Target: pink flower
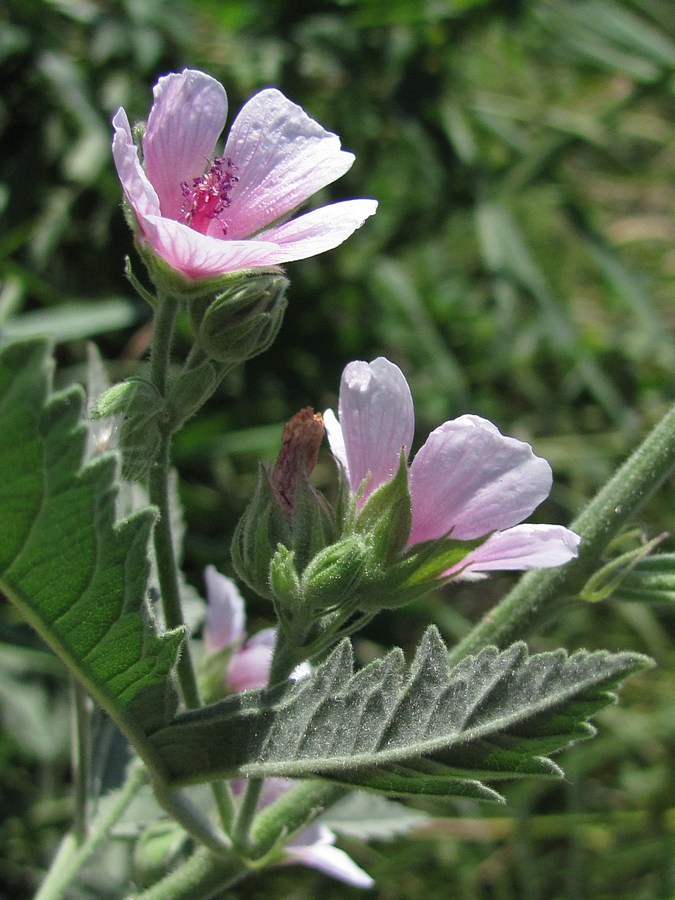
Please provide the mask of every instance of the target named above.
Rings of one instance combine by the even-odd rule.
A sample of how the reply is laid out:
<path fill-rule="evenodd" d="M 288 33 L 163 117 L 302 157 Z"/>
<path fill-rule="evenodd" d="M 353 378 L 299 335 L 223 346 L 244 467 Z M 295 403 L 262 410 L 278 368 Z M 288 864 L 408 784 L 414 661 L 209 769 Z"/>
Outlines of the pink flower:
<path fill-rule="evenodd" d="M 205 577 L 208 607 L 204 633 L 204 641 L 207 652 L 211 654 L 230 647 L 232 651 L 225 674 L 225 688 L 233 694 L 247 689 L 263 687 L 267 685 L 275 640 L 275 629 L 269 628 L 262 630 L 246 641 L 244 601 L 234 581 L 221 574 L 212 565 L 205 569 Z"/>
<path fill-rule="evenodd" d="M 217 571 L 214 566 L 207 566 L 204 573 L 208 606 L 204 631 L 204 643 L 207 654 L 213 654 L 229 648 L 231 652 L 224 678 L 224 686 L 229 693 L 238 693 L 244 690 L 267 687 L 276 637 L 276 628 L 264 628 L 247 640 L 245 602 L 235 582 Z M 311 666 L 307 661 L 296 666 L 289 678 L 297 682 L 311 672 Z"/>
<path fill-rule="evenodd" d="M 190 281 L 250 268 L 275 266 L 321 253 L 342 244 L 378 207 L 375 200 L 359 199 L 335 203 L 290 219 L 291 214 L 313 194 L 345 174 L 355 160 L 352 154 L 341 150 L 339 137 L 325 130 L 276 89 L 263 90 L 250 99 L 235 119 L 221 155 L 214 155 L 216 143 L 225 125 L 228 106 L 226 92 L 219 82 L 198 70 L 186 70 L 159 78 L 142 143 L 143 167 L 139 159 L 126 112 L 121 108 L 114 117 L 113 155 L 124 192 L 138 222 L 141 238 L 158 256 Z"/>
<path fill-rule="evenodd" d="M 580 537 L 559 525 L 519 525 L 549 494 L 553 477 L 548 463 L 535 455 L 528 444 L 502 435 L 492 423 L 476 415 L 464 415 L 439 426 L 429 436 L 409 467 L 409 486 L 412 508 L 412 524 L 408 546 L 445 537 L 469 542 L 486 536 L 486 540 L 470 552 L 460 563 L 442 574 L 528 569 L 558 566 L 576 556 Z M 371 363 L 359 361 L 350 363 L 343 372 L 339 398 L 339 421 L 330 409 L 323 416 L 331 450 L 344 472 L 353 495 L 359 493 L 356 506 L 360 508 L 371 493 L 396 475 L 402 448 L 408 456 L 414 434 L 414 410 L 409 387 L 400 369 L 382 356 Z"/>

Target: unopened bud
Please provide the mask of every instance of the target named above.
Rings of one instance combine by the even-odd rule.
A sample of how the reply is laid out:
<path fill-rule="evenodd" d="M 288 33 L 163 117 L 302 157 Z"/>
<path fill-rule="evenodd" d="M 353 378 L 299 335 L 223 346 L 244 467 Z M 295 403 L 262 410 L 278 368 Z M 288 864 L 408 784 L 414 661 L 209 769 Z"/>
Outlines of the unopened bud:
<path fill-rule="evenodd" d="M 212 360 L 233 365 L 241 363 L 265 351 L 275 339 L 280 328 L 287 303 L 285 293 L 288 283 L 287 279 L 278 273 L 267 273 L 241 276 L 223 291 L 210 299 L 202 297 L 189 305 L 189 311 L 200 346 Z"/>
<path fill-rule="evenodd" d="M 314 413 L 312 407 L 306 407 L 291 418 L 284 427 L 282 435 L 282 446 L 271 474 L 271 483 L 280 505 L 288 520 L 292 520 L 298 483 L 302 476 L 309 476 L 315 467 L 324 433 L 323 418 L 321 413 Z"/>
<path fill-rule="evenodd" d="M 308 406 L 289 420 L 284 429 L 281 449 L 274 467 L 261 466 L 254 496 L 236 528 L 232 546 L 232 557 L 239 576 L 260 594 L 271 599 L 270 586 L 270 564 L 280 545 L 292 554 L 297 572 L 301 573 L 310 560 L 334 539 L 334 515 L 326 501 L 311 484 L 309 476 L 315 466 L 324 429 L 322 418 Z"/>

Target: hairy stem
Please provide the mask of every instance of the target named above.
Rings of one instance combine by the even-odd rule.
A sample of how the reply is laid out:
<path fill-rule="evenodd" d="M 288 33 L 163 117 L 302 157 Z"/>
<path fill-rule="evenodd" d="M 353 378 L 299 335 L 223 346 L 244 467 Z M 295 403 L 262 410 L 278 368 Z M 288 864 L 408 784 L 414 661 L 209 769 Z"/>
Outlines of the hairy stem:
<path fill-rule="evenodd" d="M 75 810 L 73 820 L 73 834 L 79 846 L 86 840 L 88 825 L 88 797 L 90 781 L 90 737 L 91 739 L 89 701 L 84 687 L 75 678 L 71 676 L 72 708 L 72 763 L 74 790 Z"/>
<path fill-rule="evenodd" d="M 248 870 L 243 862 L 234 856 L 227 859 L 211 854 L 206 848 L 200 847 L 180 866 L 147 890 L 135 893 L 126 900 L 205 900 L 222 896 L 223 892 L 246 876 Z"/>
<path fill-rule="evenodd" d="M 120 818 L 140 788 L 147 781 L 147 773 L 143 766 L 138 763 L 131 768 L 126 781 L 111 804 L 93 821 L 87 839 L 80 844 L 73 832 L 68 833 L 62 842 L 56 857 L 41 887 L 36 895 L 35 900 L 58 900 L 63 897 L 82 867 L 97 850 L 112 828 Z"/>
<path fill-rule="evenodd" d="M 160 448 L 149 475 L 149 500 L 159 510 L 159 519 L 153 531 L 154 550 L 166 627 L 171 630 L 184 627 L 177 562 L 171 525 L 171 513 L 169 487 L 170 459 L 172 433 L 167 425 L 162 436 Z M 178 309 L 178 302 L 175 298 L 159 297 L 157 302 L 151 354 L 151 380 L 161 395 L 166 396 L 168 384 L 168 373 L 175 320 Z M 176 669 L 184 703 L 187 708 L 196 708 L 201 706 L 197 680 L 187 640 L 178 660 Z M 223 827 L 230 828 L 233 818 L 233 802 L 229 785 L 213 782 L 212 789 Z"/>

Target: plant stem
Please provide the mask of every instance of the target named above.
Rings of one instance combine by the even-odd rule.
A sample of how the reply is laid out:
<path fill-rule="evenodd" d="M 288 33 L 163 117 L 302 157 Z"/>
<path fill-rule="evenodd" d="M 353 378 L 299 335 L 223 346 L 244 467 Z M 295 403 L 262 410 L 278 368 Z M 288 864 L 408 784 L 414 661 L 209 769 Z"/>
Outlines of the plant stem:
<path fill-rule="evenodd" d="M 451 663 L 456 663 L 465 656 L 478 651 L 490 643 L 503 647 L 518 638 L 525 637 L 541 618 L 565 598 L 577 594 L 595 569 L 608 543 L 675 469 L 675 407 L 673 407 L 570 526 L 582 537 L 578 558 L 558 568 L 534 571 L 525 575 L 498 605 L 484 617 L 450 653 Z"/>
<path fill-rule="evenodd" d="M 72 705 L 72 763 L 74 790 L 75 810 L 73 820 L 73 834 L 78 845 L 82 844 L 86 840 L 88 826 L 87 815 L 88 811 L 87 807 L 90 779 L 90 715 L 88 707 L 88 699 L 85 691 L 81 684 L 71 675 Z"/>
<path fill-rule="evenodd" d="M 245 877 L 248 871 L 244 863 L 234 856 L 228 859 L 214 855 L 201 846 L 192 855 L 189 859 L 150 888 L 129 896 L 127 900 L 205 900 L 219 896 L 227 889 Z"/>
<path fill-rule="evenodd" d="M 56 900 L 63 897 L 67 889 L 87 861 L 94 853 L 124 812 L 139 789 L 146 781 L 146 769 L 137 762 L 131 769 L 126 781 L 107 810 L 93 821 L 87 839 L 79 845 L 74 832 L 69 832 L 63 840 L 46 878 L 35 896 L 35 900 Z"/>
<path fill-rule="evenodd" d="M 171 529 L 171 514 L 168 483 L 170 466 L 171 433 L 167 427 L 163 434 L 157 457 L 150 471 L 149 480 L 149 500 L 159 510 L 159 519 L 153 531 L 153 539 L 158 577 L 166 627 L 170 630 L 184 627 L 176 558 Z M 158 295 L 152 342 L 150 370 L 151 381 L 162 396 L 166 396 L 168 383 L 168 372 L 175 321 L 179 303 L 175 298 Z M 185 705 L 189 708 L 197 708 L 200 704 L 197 683 L 188 647 L 186 643 L 177 663 L 177 673 Z"/>
<path fill-rule="evenodd" d="M 171 526 L 171 509 L 169 489 L 170 458 L 172 433 L 167 425 L 163 433 L 158 455 L 150 471 L 149 480 L 149 500 L 159 510 L 159 519 L 153 531 L 153 543 L 166 629 L 184 628 L 177 561 Z M 160 296 L 157 301 L 151 355 L 151 380 L 161 395 L 166 396 L 168 384 L 168 373 L 175 320 L 178 310 L 178 302 L 175 298 Z M 178 660 L 176 668 L 184 703 L 187 708 L 197 708 L 201 705 L 195 671 L 193 666 L 189 647 L 186 640 Z M 227 829 L 231 826 L 234 814 L 232 797 L 228 784 L 213 782 L 212 789 L 223 826 Z"/>
<path fill-rule="evenodd" d="M 250 830 L 264 783 L 264 778 L 253 777 L 248 779 L 233 830 L 233 842 L 243 855 L 248 855 Z"/>
<path fill-rule="evenodd" d="M 184 627 L 176 559 L 171 528 L 168 480 L 170 463 L 171 434 L 164 434 L 159 452 L 149 476 L 149 496 L 151 503 L 159 509 L 159 517 L 153 532 L 153 539 L 158 576 L 166 627 L 170 630 Z M 177 665 L 177 672 L 184 702 L 187 708 L 197 708 L 200 704 L 196 678 L 187 642 L 183 647 Z"/>
<path fill-rule="evenodd" d="M 150 365 L 150 379 L 161 395 L 165 397 L 168 379 L 168 373 L 175 322 L 180 302 L 175 298 L 164 295 L 158 295 L 155 307 Z"/>
<path fill-rule="evenodd" d="M 326 809 L 347 793 L 347 789 L 332 783 L 317 780 L 311 781 L 301 781 L 293 788 L 284 793 L 274 802 L 261 811 L 256 818 L 252 830 L 252 845 L 250 849 L 250 859 L 260 860 L 272 851 L 281 837 L 286 841 L 296 832 L 305 828 Z"/>

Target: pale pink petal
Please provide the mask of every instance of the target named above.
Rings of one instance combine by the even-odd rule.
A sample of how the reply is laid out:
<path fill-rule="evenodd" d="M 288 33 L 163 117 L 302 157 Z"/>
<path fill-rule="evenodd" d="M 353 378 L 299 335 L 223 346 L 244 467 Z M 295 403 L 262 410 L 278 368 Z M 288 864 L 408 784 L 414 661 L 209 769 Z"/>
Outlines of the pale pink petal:
<path fill-rule="evenodd" d="M 343 175 L 352 165 L 354 158 L 352 154 L 341 150 L 338 136 L 327 131 L 307 115 L 301 107 L 293 103 L 276 89 L 266 89 L 257 94 L 247 102 L 233 123 L 223 155 L 233 161 L 238 181 L 231 193 L 231 204 L 227 214 L 228 235 L 235 239 L 249 236 L 290 213 L 317 191 Z"/>
<path fill-rule="evenodd" d="M 293 843 L 285 848 L 284 855 L 286 864 L 298 863 L 315 869 L 329 876 L 355 887 L 369 888 L 374 885 L 373 879 L 364 871 L 343 851 L 333 846 L 336 837 L 322 824 L 319 828 L 319 837 L 315 842 L 304 846 Z M 307 832 L 302 832 L 301 839 Z"/>
<path fill-rule="evenodd" d="M 366 199 L 356 199 L 331 204 L 297 217 L 279 226 L 262 231 L 258 236 L 260 240 L 270 241 L 281 246 L 282 262 L 299 260 L 331 250 L 349 238 L 353 232 L 362 226 L 365 220 L 377 211 L 377 201 Z"/>
<path fill-rule="evenodd" d="M 226 687 L 231 691 L 236 693 L 249 689 L 266 687 L 268 681 L 272 658 L 274 643 L 274 629 L 264 629 L 248 641 L 240 650 L 236 651 L 230 660 L 225 679 Z"/>
<path fill-rule="evenodd" d="M 564 564 L 578 555 L 580 536 L 559 525 L 534 525 L 519 525 L 493 534 L 480 546 L 469 553 L 462 562 L 446 572 L 446 576 L 455 572 L 460 573 L 533 569 L 554 567 Z"/>
<path fill-rule="evenodd" d="M 348 465 L 347 456 L 342 428 L 332 409 L 327 409 L 323 414 L 324 425 L 331 452 L 336 461 L 341 465 L 346 473 L 348 472 Z"/>
<path fill-rule="evenodd" d="M 368 496 L 372 491 L 392 478 L 398 469 L 402 449 L 408 454 L 414 432 L 414 411 L 409 387 L 400 369 L 382 356 L 369 363 L 358 360 L 347 365 L 342 376 L 339 399 L 339 414 L 347 460 L 347 477 L 353 493 L 357 490 L 366 476 L 370 475 L 363 497 Z"/>
<path fill-rule="evenodd" d="M 160 214 L 159 200 L 154 188 L 150 183 L 141 165 L 136 147 L 133 142 L 132 133 L 126 113 L 123 109 L 119 109 L 113 120 L 115 132 L 113 140 L 113 155 L 118 174 L 126 196 L 137 216 L 156 215 Z"/>
<path fill-rule="evenodd" d="M 162 215 L 174 219 L 180 218 L 183 202 L 181 183 L 202 175 L 212 159 L 216 143 L 224 127 L 227 115 L 227 98 L 225 90 L 219 82 L 202 72 L 186 69 L 180 74 L 174 73 L 160 78 L 154 89 L 154 100 L 143 139 L 144 161 L 147 174 L 159 197 Z"/>
<path fill-rule="evenodd" d="M 506 529 L 522 521 L 548 496 L 553 476 L 549 464 L 535 455 L 529 444 L 502 435 L 493 424 L 477 416 L 465 415 L 436 428 L 416 455 L 410 470 L 410 488 L 412 500 L 412 526 L 409 545 L 438 538 L 449 533 L 453 539 L 470 540 L 492 532 Z"/>
<path fill-rule="evenodd" d="M 156 253 L 173 268 L 178 270 L 189 280 L 194 280 L 213 277 L 223 274 L 258 267 L 279 265 L 281 254 L 277 245 L 257 240 L 239 241 L 219 240 L 202 234 L 181 223 L 158 216 L 147 216 L 140 221 L 144 235 Z"/>
<path fill-rule="evenodd" d="M 240 643 L 245 638 L 245 606 L 243 598 L 234 581 L 218 572 L 214 566 L 207 566 L 204 573 L 208 606 L 204 631 L 204 639 L 207 652 L 211 653 Z"/>

